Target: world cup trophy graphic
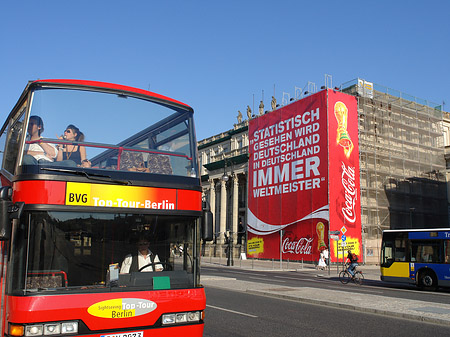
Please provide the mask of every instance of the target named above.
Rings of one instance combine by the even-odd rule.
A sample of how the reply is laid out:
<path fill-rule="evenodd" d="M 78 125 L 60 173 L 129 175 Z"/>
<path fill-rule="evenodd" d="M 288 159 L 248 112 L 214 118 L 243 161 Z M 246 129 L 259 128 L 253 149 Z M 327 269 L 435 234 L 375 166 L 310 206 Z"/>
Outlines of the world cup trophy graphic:
<path fill-rule="evenodd" d="M 349 158 L 354 147 L 353 143 L 351 140 L 347 130 L 348 112 L 346 105 L 343 102 L 339 101 L 335 103 L 334 110 L 335 116 L 337 120 L 338 124 L 337 133 L 337 143 L 344 148 L 344 153 L 348 159 Z"/>
<path fill-rule="evenodd" d="M 318 222 L 316 226 L 316 230 L 318 237 L 318 249 L 319 253 L 322 249 L 326 248 L 326 244 L 324 239 L 325 235 L 325 226 L 322 222 Z"/>

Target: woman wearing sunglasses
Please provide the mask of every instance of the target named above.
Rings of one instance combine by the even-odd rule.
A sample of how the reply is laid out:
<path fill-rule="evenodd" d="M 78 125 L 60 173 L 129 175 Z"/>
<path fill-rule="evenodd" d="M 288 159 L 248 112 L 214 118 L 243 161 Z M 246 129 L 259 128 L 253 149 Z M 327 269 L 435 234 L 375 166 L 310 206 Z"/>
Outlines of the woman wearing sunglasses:
<path fill-rule="evenodd" d="M 86 150 L 84 146 L 77 145 L 71 144 L 64 144 L 59 152 L 58 151 L 57 161 L 74 161 L 78 166 L 85 167 L 91 167 L 91 164 L 86 155 Z M 84 142 L 84 134 L 75 126 L 71 124 L 66 129 L 64 132 L 64 136 L 60 137 L 61 138 L 68 141 L 79 142 Z"/>

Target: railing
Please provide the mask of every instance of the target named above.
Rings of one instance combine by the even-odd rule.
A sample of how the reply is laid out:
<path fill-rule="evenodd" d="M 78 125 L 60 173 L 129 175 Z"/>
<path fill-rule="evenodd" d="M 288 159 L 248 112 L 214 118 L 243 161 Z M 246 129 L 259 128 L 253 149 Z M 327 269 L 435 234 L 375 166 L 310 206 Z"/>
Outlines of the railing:
<path fill-rule="evenodd" d="M 107 151 L 111 152 L 112 155 L 109 157 L 115 157 L 115 151 L 117 151 L 117 163 L 116 167 L 110 167 L 109 169 L 121 170 L 121 160 L 123 159 L 124 153 L 128 152 L 130 153 L 154 155 L 157 158 L 168 158 L 168 156 L 177 157 L 183 158 L 191 162 L 193 158 L 181 153 L 161 151 L 152 149 L 142 149 L 127 147 L 105 144 L 72 141 L 62 140 L 58 140 L 42 138 L 42 139 L 31 141 L 26 141 L 26 144 L 33 144 L 48 143 L 60 145 L 64 145 L 83 146 L 93 148 L 105 149 Z M 92 160 L 94 166 L 109 159 L 107 153 L 96 155 Z M 94 169 L 99 167 L 93 166 Z M 142 164 L 144 161 L 142 158 Z"/>
<path fill-rule="evenodd" d="M 374 83 L 373 84 L 373 90 L 390 96 L 395 97 L 409 101 L 414 102 L 421 105 L 427 106 L 436 110 L 442 111 L 442 105 L 428 100 L 422 99 L 412 95 L 407 94 L 395 89 L 390 88 Z M 347 89 L 353 86 L 357 87 L 359 79 L 355 79 L 341 84 L 340 89 L 343 90 Z"/>
<path fill-rule="evenodd" d="M 213 160 L 210 162 L 222 161 L 220 160 L 229 159 L 243 154 L 247 154 L 248 152 L 248 146 L 226 152 L 221 153 L 212 157 Z"/>

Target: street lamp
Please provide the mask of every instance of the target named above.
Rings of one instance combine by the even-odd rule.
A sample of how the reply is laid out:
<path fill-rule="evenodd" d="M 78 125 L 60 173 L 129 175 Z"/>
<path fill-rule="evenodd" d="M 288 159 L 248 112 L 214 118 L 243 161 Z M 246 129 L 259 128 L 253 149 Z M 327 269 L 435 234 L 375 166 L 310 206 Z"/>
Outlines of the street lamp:
<path fill-rule="evenodd" d="M 227 266 L 232 266 L 234 265 L 233 256 L 233 232 L 229 230 L 228 229 L 225 235 L 227 246 Z M 229 180 L 229 177 L 226 171 L 228 160 L 227 158 L 224 158 L 224 173 L 222 177 L 222 182 L 223 180 L 226 184 Z M 231 169 L 231 173 L 233 176 L 233 162 L 231 161 L 232 166 Z M 226 210 L 222 210 L 225 211 L 226 213 Z"/>
<path fill-rule="evenodd" d="M 227 231 L 228 233 L 227 239 L 228 243 L 227 256 L 227 266 L 232 266 L 234 265 L 233 256 L 233 232 L 231 231 Z"/>
<path fill-rule="evenodd" d="M 226 172 L 227 164 L 227 160 L 228 159 L 224 158 L 224 172 L 222 177 L 222 181 L 227 182 L 228 182 L 229 178 L 229 177 Z"/>

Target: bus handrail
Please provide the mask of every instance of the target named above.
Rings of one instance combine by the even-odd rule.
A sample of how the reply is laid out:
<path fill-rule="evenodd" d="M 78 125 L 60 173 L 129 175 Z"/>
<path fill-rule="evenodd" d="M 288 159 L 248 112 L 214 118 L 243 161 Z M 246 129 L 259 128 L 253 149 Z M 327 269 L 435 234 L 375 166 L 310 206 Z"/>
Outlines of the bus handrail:
<path fill-rule="evenodd" d="M 86 142 L 71 141 L 63 140 L 57 140 L 46 138 L 41 138 L 40 140 L 26 141 L 26 144 L 30 144 L 49 143 L 55 144 L 84 146 L 88 147 L 109 149 L 113 150 L 126 151 L 130 151 L 146 153 L 171 156 L 180 157 L 186 158 L 188 160 L 192 160 L 192 158 L 184 154 L 173 152 L 168 152 L 156 150 L 150 150 L 133 148 L 106 144 Z"/>
<path fill-rule="evenodd" d="M 40 139 L 31 141 L 31 140 L 26 141 L 26 144 L 30 144 L 49 143 L 61 145 L 66 145 L 83 146 L 95 148 L 101 148 L 109 150 L 118 150 L 117 169 L 120 170 L 121 168 L 121 159 L 123 151 L 151 154 L 165 156 L 179 157 L 187 159 L 188 161 L 192 161 L 193 158 L 181 153 L 161 151 L 157 150 L 150 150 L 127 147 L 114 145 L 95 143 L 84 142 L 61 140 L 57 140 L 45 138 Z"/>

